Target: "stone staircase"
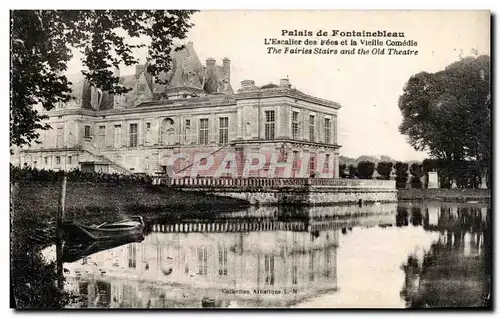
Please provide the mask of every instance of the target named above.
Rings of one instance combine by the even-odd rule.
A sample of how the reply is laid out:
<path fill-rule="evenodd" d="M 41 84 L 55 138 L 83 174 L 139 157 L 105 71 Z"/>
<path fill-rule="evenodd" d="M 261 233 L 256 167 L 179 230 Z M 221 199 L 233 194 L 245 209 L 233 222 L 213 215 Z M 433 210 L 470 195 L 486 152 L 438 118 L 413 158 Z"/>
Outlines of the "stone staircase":
<path fill-rule="evenodd" d="M 131 174 L 131 171 L 125 167 L 119 164 L 105 156 L 98 153 L 100 151 L 91 145 L 87 144 L 83 144 L 83 150 L 90 154 L 91 156 L 95 157 L 95 159 L 104 163 L 109 164 L 109 173 L 113 173 L 114 172 L 124 174 Z"/>

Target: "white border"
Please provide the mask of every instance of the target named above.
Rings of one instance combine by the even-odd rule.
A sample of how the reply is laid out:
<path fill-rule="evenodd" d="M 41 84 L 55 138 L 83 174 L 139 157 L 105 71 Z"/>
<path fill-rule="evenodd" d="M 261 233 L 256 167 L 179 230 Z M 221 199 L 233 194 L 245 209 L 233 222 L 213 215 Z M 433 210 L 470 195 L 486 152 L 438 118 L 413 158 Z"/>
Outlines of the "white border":
<path fill-rule="evenodd" d="M 3 109 L 5 122 L 0 128 L 3 132 L 1 140 L 4 153 L 0 167 L 3 176 L 8 176 L 9 172 L 8 167 L 9 160 L 8 145 L 8 125 L 7 120 L 9 116 L 7 109 L 9 102 L 9 58 L 8 54 L 9 32 L 9 9 L 38 9 L 42 7 L 46 9 L 100 9 L 112 7 L 118 9 L 140 8 L 163 9 L 180 9 L 195 8 L 201 10 L 210 10 L 221 9 L 225 10 L 236 9 L 264 10 L 291 9 L 329 10 L 338 9 L 377 10 L 451 10 L 468 10 L 487 9 L 497 13 L 499 1 L 495 0 L 453 1 L 440 2 L 435 0 L 408 1 L 404 2 L 387 0 L 371 1 L 367 0 L 336 1 L 332 2 L 313 0 L 288 0 L 283 2 L 264 0 L 238 1 L 202 1 L 184 0 L 176 3 L 156 1 L 123 1 L 111 3 L 103 1 L 89 0 L 85 1 L 28 1 L 2 2 L 2 6 L 8 4 L 0 12 L 3 21 L 1 34 L 4 47 L 1 60 L 3 69 L 2 75 L 4 94 L 5 101 Z M 2 182 L 1 201 L 6 205 L 2 213 L 4 217 L 3 230 L 4 239 L 0 241 L 2 256 L 1 268 L 2 304 L 1 308 L 10 316 L 15 314 L 9 307 L 9 240 L 9 183 L 8 177 L 3 177 Z M 290 315 L 292 311 L 274 312 L 258 312 L 257 315 Z M 147 314 L 162 316 L 182 314 L 180 312 L 152 312 Z M 213 312 L 204 312 L 208 314 L 215 314 L 223 316 L 235 313 Z M 68 312 L 49 312 L 43 314 L 54 315 L 66 314 Z M 83 311 L 71 313 L 76 315 L 87 316 L 88 312 Z M 345 315 L 344 313 L 328 312 L 321 312 L 327 315 Z M 198 316 L 201 312 L 196 311 L 183 314 Z M 496 111 L 493 122 L 500 123 L 497 119 L 500 112 Z M 424 314 L 428 316 L 445 314 L 438 312 Z M 252 315 L 250 312 L 238 313 L 243 316 Z M 138 316 L 144 313 L 131 312 L 131 315 Z M 498 149 L 499 138 L 495 138 L 495 145 Z M 298 311 L 294 314 L 305 315 L 305 311 Z M 370 314 L 385 315 L 385 312 L 375 312 Z M 104 316 L 107 312 L 99 312 L 96 316 Z M 495 42 L 498 42 L 498 33 L 495 31 Z M 495 230 L 500 217 L 496 216 Z M 31 316 L 37 313 L 30 313 L 24 315 Z M 497 89 L 498 81 L 496 81 L 495 90 Z M 499 273 L 495 271 L 495 278 Z M 398 315 L 405 315 L 406 311 Z"/>

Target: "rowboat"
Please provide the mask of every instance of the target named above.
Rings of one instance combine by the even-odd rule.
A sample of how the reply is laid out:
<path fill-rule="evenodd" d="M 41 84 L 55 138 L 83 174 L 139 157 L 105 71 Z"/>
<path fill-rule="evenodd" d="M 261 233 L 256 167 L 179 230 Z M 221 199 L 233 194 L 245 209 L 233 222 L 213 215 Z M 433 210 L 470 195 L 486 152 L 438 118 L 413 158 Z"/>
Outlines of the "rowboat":
<path fill-rule="evenodd" d="M 88 226 L 72 222 L 66 222 L 62 224 L 62 229 L 67 239 L 75 241 L 80 240 L 88 240 L 92 241 L 105 240 L 115 240 L 128 238 L 142 235 L 144 230 L 145 225 L 142 216 L 134 216 L 118 222 L 110 223 L 106 222 L 96 226 Z"/>

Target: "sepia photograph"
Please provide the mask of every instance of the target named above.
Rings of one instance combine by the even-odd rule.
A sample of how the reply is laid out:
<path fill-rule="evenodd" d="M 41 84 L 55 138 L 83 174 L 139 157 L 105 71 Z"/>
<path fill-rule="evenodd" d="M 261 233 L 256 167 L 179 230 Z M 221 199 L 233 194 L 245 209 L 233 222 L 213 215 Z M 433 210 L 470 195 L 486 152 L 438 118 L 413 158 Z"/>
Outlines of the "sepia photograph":
<path fill-rule="evenodd" d="M 15 310 L 64 309 L 289 309 L 493 309 L 493 291 L 491 63 L 491 12 L 486 10 L 399 10 L 130 10 L 42 10 L 9 10 L 10 166 L 10 307 Z"/>

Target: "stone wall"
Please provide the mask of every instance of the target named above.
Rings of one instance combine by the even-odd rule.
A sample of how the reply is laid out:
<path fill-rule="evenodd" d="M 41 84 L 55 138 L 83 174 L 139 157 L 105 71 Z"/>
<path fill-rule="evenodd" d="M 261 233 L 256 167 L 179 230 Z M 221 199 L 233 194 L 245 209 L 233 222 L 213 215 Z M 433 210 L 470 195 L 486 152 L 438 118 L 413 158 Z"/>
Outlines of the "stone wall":
<path fill-rule="evenodd" d="M 280 189 L 258 188 L 254 189 L 230 188 L 185 188 L 181 190 L 188 191 L 208 193 L 218 196 L 230 197 L 245 200 L 254 205 L 272 205 L 283 204 L 306 205 L 310 206 L 331 205 L 342 203 L 357 203 L 361 200 L 363 203 L 384 202 L 397 202 L 397 189 L 355 188 L 299 187 L 293 188 L 285 187 Z"/>

